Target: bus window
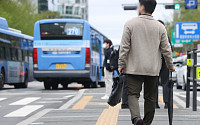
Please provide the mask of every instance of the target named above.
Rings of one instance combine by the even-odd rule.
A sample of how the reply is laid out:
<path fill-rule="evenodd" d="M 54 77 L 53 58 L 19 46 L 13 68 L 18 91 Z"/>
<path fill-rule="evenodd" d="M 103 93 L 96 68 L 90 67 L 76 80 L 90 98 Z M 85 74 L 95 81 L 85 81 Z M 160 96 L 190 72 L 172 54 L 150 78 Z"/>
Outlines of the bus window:
<path fill-rule="evenodd" d="M 11 46 L 14 47 L 20 48 L 19 47 L 20 45 L 19 38 L 13 36 L 9 36 L 11 42 Z"/>
<path fill-rule="evenodd" d="M 11 55 L 10 48 L 6 47 L 6 58 L 7 60 L 11 60 Z"/>
<path fill-rule="evenodd" d="M 0 47 L 0 59 L 5 59 L 5 47 Z"/>
<path fill-rule="evenodd" d="M 18 59 L 17 60 L 18 54 L 17 49 L 13 48 L 9 49 L 11 50 L 11 58 L 13 61 L 17 61 Z"/>
<path fill-rule="evenodd" d="M 23 61 L 28 62 L 28 51 L 23 51 L 22 56 L 23 54 Z"/>
<path fill-rule="evenodd" d="M 18 51 L 18 61 L 22 61 L 22 52 L 19 48 Z"/>
<path fill-rule="evenodd" d="M 41 40 L 82 40 L 83 34 L 83 24 L 77 23 L 48 23 L 46 24 L 41 24 L 40 26 L 41 32 L 40 30 L 41 36 Z"/>

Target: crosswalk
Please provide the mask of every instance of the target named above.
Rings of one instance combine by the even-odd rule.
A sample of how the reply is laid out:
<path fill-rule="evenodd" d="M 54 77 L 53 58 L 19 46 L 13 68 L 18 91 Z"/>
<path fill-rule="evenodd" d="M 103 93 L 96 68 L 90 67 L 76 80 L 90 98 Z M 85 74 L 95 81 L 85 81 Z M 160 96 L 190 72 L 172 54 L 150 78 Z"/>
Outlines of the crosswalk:
<path fill-rule="evenodd" d="M 10 101 L 11 99 L 12 98 L 7 97 L 7 98 L 2 97 L 1 99 L 0 97 L 0 109 L 4 108 L 8 108 L 9 105 L 12 108 L 17 106 L 18 109 L 16 109 L 9 113 L 3 116 L 5 118 L 12 118 L 21 117 L 25 117 L 29 115 L 34 112 L 38 111 L 39 109 L 44 108 L 46 104 L 53 104 L 62 103 L 66 102 L 67 98 L 68 100 L 69 98 L 75 96 L 73 95 L 67 95 L 69 96 L 64 96 L 61 98 L 52 97 L 52 98 L 33 97 L 28 97 L 22 98 L 18 100 L 12 99 L 14 101 L 9 104 L 4 104 L 6 102 L 3 101 Z M 4 105 L 5 106 L 2 106 L 3 103 Z"/>
<path fill-rule="evenodd" d="M 21 108 L 6 115 L 3 117 L 24 117 L 37 110 L 43 107 L 45 105 L 27 105 L 29 106 L 25 106 Z"/>

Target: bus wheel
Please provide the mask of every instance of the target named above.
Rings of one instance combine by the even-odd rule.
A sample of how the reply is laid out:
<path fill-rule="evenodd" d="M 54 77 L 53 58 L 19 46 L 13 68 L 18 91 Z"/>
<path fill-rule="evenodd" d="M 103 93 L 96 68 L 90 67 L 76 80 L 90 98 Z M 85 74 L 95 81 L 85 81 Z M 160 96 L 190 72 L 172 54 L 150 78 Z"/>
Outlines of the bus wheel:
<path fill-rule="evenodd" d="M 0 90 L 3 89 L 5 81 L 5 77 L 4 72 L 5 71 L 1 70 L 1 74 L 0 85 Z"/>
<path fill-rule="evenodd" d="M 105 87 L 105 82 L 101 82 L 98 84 L 102 87 Z"/>
<path fill-rule="evenodd" d="M 13 86 L 17 89 L 22 88 L 22 84 L 20 83 L 18 83 Z"/>
<path fill-rule="evenodd" d="M 27 88 L 28 86 L 28 71 L 26 71 L 25 76 L 24 83 L 22 83 L 22 88 Z"/>
<path fill-rule="evenodd" d="M 51 88 L 51 83 L 48 81 L 44 81 L 44 86 L 45 90 L 50 90 Z"/>
<path fill-rule="evenodd" d="M 65 90 L 68 89 L 68 84 L 67 83 L 63 83 L 62 85 L 64 90 L 65 88 Z"/>
<path fill-rule="evenodd" d="M 52 88 L 52 90 L 57 90 L 58 89 L 58 85 L 60 84 L 52 82 L 51 84 Z"/>
<path fill-rule="evenodd" d="M 88 82 L 83 84 L 84 86 L 84 88 L 91 88 L 91 84 L 92 83 Z"/>

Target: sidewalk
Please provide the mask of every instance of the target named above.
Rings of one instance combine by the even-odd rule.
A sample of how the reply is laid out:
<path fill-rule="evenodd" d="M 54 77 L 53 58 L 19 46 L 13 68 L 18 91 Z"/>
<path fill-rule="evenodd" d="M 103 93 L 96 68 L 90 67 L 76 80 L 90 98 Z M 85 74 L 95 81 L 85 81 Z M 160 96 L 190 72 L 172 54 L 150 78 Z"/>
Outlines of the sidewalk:
<path fill-rule="evenodd" d="M 131 125 L 130 114 L 129 110 L 127 109 L 120 109 L 120 105 L 116 106 L 117 107 L 112 108 L 107 105 L 106 100 L 102 100 L 100 99 L 104 94 L 104 89 L 100 88 L 101 89 L 92 89 L 86 90 L 80 100 L 67 109 L 63 110 L 53 110 L 42 117 L 33 123 L 32 124 L 54 125 Z M 180 104 L 176 104 L 176 100 L 175 102 L 174 109 L 174 120 L 173 125 L 199 125 L 200 123 L 200 115 L 198 112 L 194 112 L 193 113 L 191 109 L 184 109 Z M 162 100 L 162 96 L 159 97 L 161 109 L 157 109 L 156 112 L 155 118 L 152 124 L 153 125 L 168 125 L 168 114 L 166 109 L 163 109 L 164 105 Z M 140 104 L 142 116 L 143 116 L 143 111 L 144 101 L 141 97 L 140 102 Z"/>

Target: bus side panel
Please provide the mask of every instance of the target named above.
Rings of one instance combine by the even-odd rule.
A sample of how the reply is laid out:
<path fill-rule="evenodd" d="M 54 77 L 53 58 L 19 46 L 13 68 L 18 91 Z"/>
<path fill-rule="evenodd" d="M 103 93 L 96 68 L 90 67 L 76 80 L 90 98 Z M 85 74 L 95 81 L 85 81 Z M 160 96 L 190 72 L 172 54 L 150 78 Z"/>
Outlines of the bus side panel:
<path fill-rule="evenodd" d="M 9 82 L 8 81 L 7 76 L 8 76 L 7 67 L 7 62 L 5 61 L 0 61 L 0 72 L 2 68 L 3 69 L 4 67 L 5 79 L 5 83 Z"/>
<path fill-rule="evenodd" d="M 28 76 L 29 82 L 34 81 L 33 72 L 33 57 L 29 56 L 29 69 L 28 74 L 29 78 Z"/>
<path fill-rule="evenodd" d="M 23 73 L 25 72 L 24 69 L 24 63 L 20 62 L 16 62 L 8 61 L 7 65 L 8 67 L 7 72 L 8 70 L 8 83 L 20 83 L 24 81 L 24 78 L 23 75 L 24 77 Z"/>

